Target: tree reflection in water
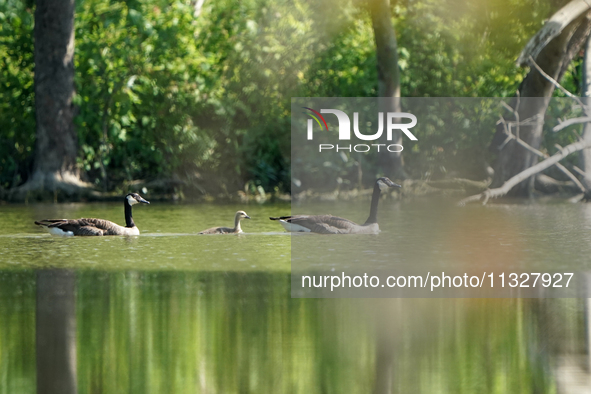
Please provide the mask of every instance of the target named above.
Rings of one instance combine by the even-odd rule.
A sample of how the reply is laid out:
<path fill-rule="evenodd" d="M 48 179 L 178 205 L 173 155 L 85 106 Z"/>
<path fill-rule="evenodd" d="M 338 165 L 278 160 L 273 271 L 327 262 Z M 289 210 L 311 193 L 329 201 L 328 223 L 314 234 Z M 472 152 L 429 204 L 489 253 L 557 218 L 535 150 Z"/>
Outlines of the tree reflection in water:
<path fill-rule="evenodd" d="M 39 392 L 75 392 L 77 379 L 79 393 L 148 393 L 153 392 L 200 393 L 368 393 L 429 393 L 556 392 L 558 385 L 567 378 L 565 360 L 586 360 L 584 299 L 413 299 L 387 300 L 321 299 L 290 299 L 290 277 L 283 273 L 173 272 L 110 272 L 82 271 L 0 271 L 0 393 L 35 393 L 39 381 Z M 38 330 L 34 334 L 36 308 Z"/>

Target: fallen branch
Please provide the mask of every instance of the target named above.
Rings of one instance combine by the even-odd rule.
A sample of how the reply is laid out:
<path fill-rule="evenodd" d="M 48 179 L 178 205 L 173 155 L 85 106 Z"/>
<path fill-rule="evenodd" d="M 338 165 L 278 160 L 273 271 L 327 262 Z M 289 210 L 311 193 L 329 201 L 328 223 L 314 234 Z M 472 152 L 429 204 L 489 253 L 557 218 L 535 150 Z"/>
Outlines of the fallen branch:
<path fill-rule="evenodd" d="M 465 205 L 466 203 L 479 201 L 483 198 L 483 206 L 487 203 L 489 198 L 498 198 L 508 193 L 516 185 L 534 175 L 554 165 L 572 153 L 582 150 L 591 146 L 591 142 L 579 141 L 565 147 L 560 151 L 546 159 L 514 176 L 505 182 L 501 187 L 487 190 L 479 194 L 468 197 L 460 201 L 458 205 Z"/>
<path fill-rule="evenodd" d="M 540 173 L 534 176 L 535 180 L 535 189 L 540 191 L 545 194 L 550 194 L 563 191 L 566 191 L 570 193 L 584 193 L 580 188 L 571 181 L 567 180 L 562 181 L 551 177 L 543 173 Z"/>
<path fill-rule="evenodd" d="M 549 155 L 538 150 L 534 148 L 521 139 L 516 136 L 511 132 L 510 127 L 511 124 L 506 122 L 502 116 L 500 121 L 503 125 L 507 139 L 504 143 L 505 145 L 509 140 L 513 139 L 520 145 L 531 152 L 540 157 L 547 159 Z M 568 177 L 582 192 L 586 192 L 585 188 L 579 180 L 565 167 L 561 163 L 556 163 L 556 167 Z M 517 130 L 519 130 L 519 122 L 517 122 Z M 562 147 L 557 147 L 561 150 L 562 150 Z M 517 111 L 514 110 L 518 117 Z"/>
<path fill-rule="evenodd" d="M 583 184 L 565 167 L 561 164 L 560 163 L 556 163 L 556 167 L 561 171 L 578 187 L 580 191 L 585 192 L 586 190 Z"/>
<path fill-rule="evenodd" d="M 555 163 L 556 167 L 568 177 L 580 190 L 580 191 L 585 192 L 586 190 L 582 184 L 569 170 L 560 163 Z M 522 146 L 538 156 L 546 159 L 550 157 L 549 155 L 538 150 L 530 146 L 530 145 L 519 139 L 515 140 Z M 563 149 L 562 147 L 558 147 L 559 151 Z"/>

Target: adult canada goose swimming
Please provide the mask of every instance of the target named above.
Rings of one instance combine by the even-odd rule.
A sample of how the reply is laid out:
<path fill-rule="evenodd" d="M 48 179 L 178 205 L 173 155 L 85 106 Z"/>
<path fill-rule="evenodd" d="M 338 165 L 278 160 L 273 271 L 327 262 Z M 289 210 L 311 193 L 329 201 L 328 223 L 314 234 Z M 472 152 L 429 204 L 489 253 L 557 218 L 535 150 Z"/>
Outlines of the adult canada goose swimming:
<path fill-rule="evenodd" d="M 300 215 L 277 217 L 270 217 L 271 220 L 278 220 L 287 232 L 311 232 L 323 234 L 374 234 L 380 232 L 377 220 L 377 209 L 381 191 L 385 190 L 391 187 L 402 187 L 386 177 L 382 177 L 377 180 L 374 186 L 369 217 L 363 225 L 357 224 L 349 220 L 343 218 L 330 215 Z"/>
<path fill-rule="evenodd" d="M 233 234 L 242 233 L 242 228 L 241 230 L 240 222 L 243 218 L 252 219 L 243 211 L 237 211 L 235 215 L 234 228 L 224 227 L 215 227 L 204 230 L 198 233 L 201 234 Z"/>
<path fill-rule="evenodd" d="M 139 235 L 140 233 L 133 220 L 132 215 L 132 207 L 134 204 L 141 203 L 149 204 L 149 202 L 136 193 L 129 193 L 124 200 L 126 226 L 124 227 L 107 220 L 91 218 L 73 219 L 52 219 L 37 221 L 34 223 L 43 227 L 50 233 L 54 235 L 67 236 L 96 236 L 119 235 Z"/>

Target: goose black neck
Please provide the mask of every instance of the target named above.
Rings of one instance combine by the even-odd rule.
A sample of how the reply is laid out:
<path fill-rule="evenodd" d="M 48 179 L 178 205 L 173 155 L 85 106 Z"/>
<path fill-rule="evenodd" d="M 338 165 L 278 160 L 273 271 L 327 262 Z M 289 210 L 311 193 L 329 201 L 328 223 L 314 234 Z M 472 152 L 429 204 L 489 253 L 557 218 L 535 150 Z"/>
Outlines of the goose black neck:
<path fill-rule="evenodd" d="M 364 225 L 368 225 L 370 224 L 377 223 L 377 214 L 378 204 L 380 196 L 380 188 L 377 182 L 374 186 L 371 203 L 370 213 L 368 218 Z"/>
<path fill-rule="evenodd" d="M 135 227 L 135 224 L 132 217 L 132 208 L 130 204 L 129 204 L 127 200 L 124 201 L 125 211 L 125 217 L 126 227 L 130 228 Z"/>
<path fill-rule="evenodd" d="M 238 214 L 235 216 L 235 220 L 234 231 L 239 231 L 241 230 L 240 225 L 240 219 L 241 219 L 239 215 Z"/>

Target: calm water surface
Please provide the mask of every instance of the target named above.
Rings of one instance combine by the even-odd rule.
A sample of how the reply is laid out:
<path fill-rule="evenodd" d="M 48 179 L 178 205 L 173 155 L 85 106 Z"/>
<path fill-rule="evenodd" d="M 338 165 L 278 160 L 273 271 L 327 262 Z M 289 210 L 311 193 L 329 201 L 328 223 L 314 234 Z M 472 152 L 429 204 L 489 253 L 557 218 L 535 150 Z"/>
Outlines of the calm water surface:
<path fill-rule="evenodd" d="M 290 271 L 290 239 L 267 218 L 279 211 L 289 213 L 289 205 L 214 206 L 202 205 L 195 206 L 160 203 L 137 206 L 133 209 L 134 220 L 141 233 L 140 237 L 78 237 L 66 238 L 52 237 L 32 223 L 41 218 L 62 218 L 97 217 L 124 224 L 122 204 L 72 204 L 20 206 L 0 206 L 0 267 L 68 267 L 80 269 L 184 270 L 259 271 Z M 199 231 L 215 226 L 233 226 L 234 214 L 238 209 L 245 209 L 252 219 L 242 221 L 243 234 L 236 236 L 198 235 Z"/>
<path fill-rule="evenodd" d="M 53 238 L 32 224 L 35 219 L 68 217 L 99 217 L 123 223 L 122 204 L 0 205 L 0 393 L 35 393 L 37 368 L 36 334 L 47 329 L 37 321 L 44 316 L 39 299 L 54 290 L 66 306 L 72 300 L 75 342 L 75 376 L 79 393 L 366 393 L 385 384 L 400 393 L 477 393 L 556 392 L 558 377 L 554 372 L 555 358 L 566 354 L 581 356 L 585 351 L 584 300 L 391 299 L 377 300 L 328 299 L 291 299 L 290 294 L 291 237 L 267 217 L 290 213 L 289 204 L 244 205 L 189 205 L 156 203 L 134 207 L 134 218 L 142 234 L 138 237 Z M 385 200 L 380 205 L 382 234 L 362 237 L 304 236 L 310 255 L 338 247 L 346 249 L 392 239 L 398 246 L 387 259 L 376 255 L 374 264 L 417 264 L 429 262 L 493 265 L 551 264 L 555 266 L 586 268 L 590 263 L 591 205 L 501 205 L 460 209 L 440 202 L 397 202 Z M 308 212 L 341 215 L 361 223 L 366 219 L 368 203 L 318 203 L 293 206 Z M 243 221 L 244 235 L 198 236 L 199 231 L 212 226 L 230 226 L 237 209 L 243 209 L 254 219 Z M 73 292 L 50 286 L 70 277 Z M 326 260 L 314 263 L 321 266 L 333 264 Z"/>
<path fill-rule="evenodd" d="M 455 290 L 456 297 L 509 297 L 517 291 L 507 285 L 509 274 L 526 272 L 575 273 L 568 289 L 546 288 L 544 294 L 554 292 L 554 296 L 571 296 L 581 294 L 581 283 L 585 281 L 583 273 L 591 270 L 591 204 L 490 204 L 484 207 L 477 204 L 464 207 L 456 207 L 453 201 L 432 201 L 398 202 L 385 200 L 380 203 L 380 233 L 376 235 L 311 236 L 307 234 L 292 237 L 292 272 L 317 275 L 376 275 L 381 278 L 383 284 L 388 276 L 419 275 L 425 278 L 428 272 L 432 275 L 464 275 L 480 277 L 494 273 L 496 291 L 487 292 L 475 287 L 472 292 L 463 288 Z M 367 205 L 362 203 L 352 204 L 339 203 L 327 204 L 311 203 L 293 207 L 294 212 L 330 213 L 363 223 L 367 217 Z M 349 297 L 375 297 L 391 296 L 432 297 L 430 290 L 415 290 L 379 286 L 374 289 L 354 288 L 337 294 Z M 316 296 L 336 294 L 329 291 L 319 293 L 312 289 L 307 293 L 301 290 L 297 294 Z M 500 273 L 505 273 L 505 289 L 501 290 Z M 299 276 L 294 275 L 294 289 L 302 284 Z M 522 295 L 529 289 L 521 288 Z M 541 290 L 539 285 L 532 293 Z M 565 278 L 560 284 L 567 285 Z M 488 287 L 491 279 L 486 279 Z"/>

